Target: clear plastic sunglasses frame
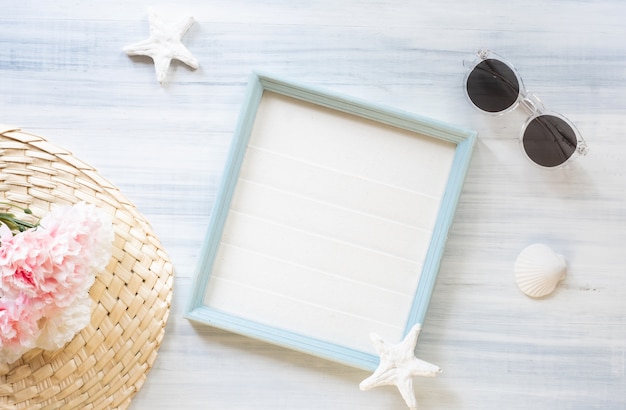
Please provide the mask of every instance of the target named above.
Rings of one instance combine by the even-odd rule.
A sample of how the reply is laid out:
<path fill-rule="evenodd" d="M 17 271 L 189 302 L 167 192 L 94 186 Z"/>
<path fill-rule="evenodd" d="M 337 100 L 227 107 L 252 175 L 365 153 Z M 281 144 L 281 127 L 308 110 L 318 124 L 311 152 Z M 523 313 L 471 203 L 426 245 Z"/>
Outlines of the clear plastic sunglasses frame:
<path fill-rule="evenodd" d="M 540 99 L 533 93 L 526 89 L 523 81 L 518 72 L 511 63 L 505 60 L 497 54 L 487 49 L 482 49 L 477 52 L 477 58 L 470 62 L 464 60 L 464 65 L 468 68 L 463 82 L 463 86 L 466 97 L 472 106 L 484 113 L 496 116 L 505 114 L 514 110 L 520 105 L 530 115 L 522 126 L 519 137 L 520 147 L 525 156 L 534 164 L 543 167 L 530 158 L 523 146 L 523 142 L 524 134 L 529 124 L 538 117 L 545 115 L 557 117 L 569 125 L 575 134 L 577 143 L 575 150 L 570 157 L 561 164 L 550 168 L 558 168 L 570 163 L 575 158 L 586 155 L 589 149 L 581 134 L 573 123 L 563 115 L 546 109 Z M 469 96 L 467 84 L 469 78 L 475 67 L 485 60 L 496 60 L 506 65 L 515 74 L 519 87 L 519 93 L 516 101 L 508 107 L 500 111 L 494 112 L 485 111 L 476 105 Z"/>

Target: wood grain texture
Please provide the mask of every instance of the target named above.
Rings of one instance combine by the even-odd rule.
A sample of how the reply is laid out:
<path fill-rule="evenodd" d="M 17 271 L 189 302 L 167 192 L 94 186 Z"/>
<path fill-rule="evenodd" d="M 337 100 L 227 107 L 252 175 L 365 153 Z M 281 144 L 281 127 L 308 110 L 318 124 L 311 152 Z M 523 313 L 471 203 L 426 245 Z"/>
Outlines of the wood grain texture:
<path fill-rule="evenodd" d="M 175 6 L 139 1 L 110 0 L 91 2 L 34 0 L 29 2 L 4 2 L 0 16 L 0 122 L 15 124 L 73 152 L 122 189 L 151 223 L 176 267 L 173 309 L 155 366 L 130 408 L 135 409 L 403 409 L 405 404 L 393 388 L 359 392 L 358 384 L 368 373 L 188 322 L 182 314 L 249 75 L 255 69 L 475 129 L 480 133 L 417 351 L 418 356 L 445 369 L 437 379 L 416 379 L 416 395 L 422 409 L 617 409 L 626 408 L 626 206 L 626 97 L 626 3 L 620 0 L 577 1 L 567 0 L 515 2 L 442 0 L 437 2 L 393 0 L 248 1 L 178 1 Z M 522 155 L 517 137 L 526 115 L 520 110 L 496 118 L 473 111 L 462 93 L 463 62 L 479 47 L 489 47 L 516 65 L 526 84 L 550 108 L 567 116 L 576 124 L 590 146 L 590 154 L 557 173 L 534 168 Z M 121 48 L 148 37 L 147 9 L 151 5 L 173 17 L 191 14 L 198 20 L 182 40 L 201 63 L 196 72 L 175 62 L 163 87 L 157 83 L 150 59 L 126 57 Z M 514 285 L 512 267 L 517 254 L 531 242 L 545 242 L 568 259 L 569 275 L 552 296 L 541 300 L 527 299 Z"/>

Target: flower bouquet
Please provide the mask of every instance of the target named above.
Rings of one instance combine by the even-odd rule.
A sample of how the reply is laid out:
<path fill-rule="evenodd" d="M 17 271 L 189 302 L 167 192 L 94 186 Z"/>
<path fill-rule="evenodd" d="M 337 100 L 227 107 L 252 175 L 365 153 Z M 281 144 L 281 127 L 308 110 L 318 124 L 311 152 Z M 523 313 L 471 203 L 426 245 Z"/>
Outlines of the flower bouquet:
<path fill-rule="evenodd" d="M 106 267 L 111 257 L 113 234 L 112 219 L 96 206 L 79 203 L 72 206 L 56 208 L 37 223 L 27 222 L 10 213 L 0 213 L 0 363 L 12 363 L 33 348 L 52 350 L 60 348 L 91 322 L 91 302 L 89 291 L 97 273 Z M 33 214 L 27 208 L 25 214 Z"/>

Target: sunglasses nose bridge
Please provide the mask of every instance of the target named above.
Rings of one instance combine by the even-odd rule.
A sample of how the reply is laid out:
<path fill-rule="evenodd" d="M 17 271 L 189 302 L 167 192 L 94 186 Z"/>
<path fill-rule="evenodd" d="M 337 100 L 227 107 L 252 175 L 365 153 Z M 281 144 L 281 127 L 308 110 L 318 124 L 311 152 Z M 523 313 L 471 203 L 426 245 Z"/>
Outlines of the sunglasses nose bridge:
<path fill-rule="evenodd" d="M 545 108 L 543 104 L 539 98 L 535 95 L 531 93 L 526 91 L 522 93 L 520 89 L 520 91 L 522 94 L 521 103 L 522 107 L 528 112 L 532 115 L 536 114 L 540 114 L 544 112 Z"/>

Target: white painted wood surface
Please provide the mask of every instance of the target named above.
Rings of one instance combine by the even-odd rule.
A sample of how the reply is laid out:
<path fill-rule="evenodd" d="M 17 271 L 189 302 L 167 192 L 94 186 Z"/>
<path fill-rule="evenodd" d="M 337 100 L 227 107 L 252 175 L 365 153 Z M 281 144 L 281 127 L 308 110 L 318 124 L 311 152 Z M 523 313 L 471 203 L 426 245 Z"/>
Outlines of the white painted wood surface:
<path fill-rule="evenodd" d="M 73 152 L 122 189 L 149 219 L 176 266 L 174 302 L 165 338 L 153 370 L 132 404 L 131 409 L 403 409 L 404 403 L 393 387 L 360 392 L 357 385 L 368 373 L 188 322 L 181 317 L 250 70 L 256 69 L 479 130 L 480 134 L 417 352 L 418 356 L 445 369 L 436 379 L 416 379 L 416 395 L 422 409 L 626 409 L 626 152 L 626 26 L 624 1 L 531 0 L 524 2 L 442 0 L 435 2 L 398 0 L 370 1 L 177 1 L 175 5 L 142 1 L 76 2 L 71 0 L 4 2 L 0 14 L 0 122 L 17 125 Z M 547 172 L 531 165 L 519 150 L 517 136 L 525 115 L 520 109 L 503 117 L 489 117 L 471 109 L 462 92 L 463 64 L 478 47 L 489 47 L 513 62 L 527 85 L 547 106 L 570 117 L 590 145 L 590 154 L 563 170 Z M 150 59 L 126 57 L 121 48 L 148 37 L 147 9 L 150 5 L 177 18 L 191 13 L 197 21 L 183 41 L 201 63 L 196 72 L 175 62 L 164 86 L 158 85 Z M 516 289 L 511 268 L 518 253 L 532 242 L 545 242 L 569 260 L 569 275 L 551 297 L 531 300 Z"/>

